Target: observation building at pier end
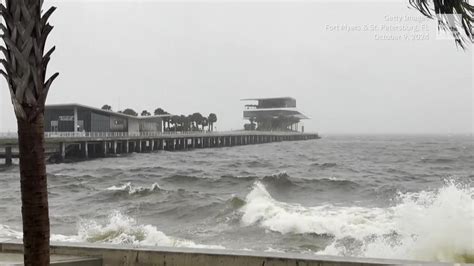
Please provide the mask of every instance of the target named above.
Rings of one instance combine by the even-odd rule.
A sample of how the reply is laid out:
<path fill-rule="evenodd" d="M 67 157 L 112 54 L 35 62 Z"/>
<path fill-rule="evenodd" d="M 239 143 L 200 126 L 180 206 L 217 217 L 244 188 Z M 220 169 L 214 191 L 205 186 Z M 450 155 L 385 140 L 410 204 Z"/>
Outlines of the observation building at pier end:
<path fill-rule="evenodd" d="M 244 125 L 245 130 L 274 131 L 300 131 L 304 132 L 304 126 L 298 127 L 301 120 L 309 118 L 296 109 L 296 100 L 291 97 L 280 97 L 278 98 L 256 98 L 242 99 L 242 101 L 253 102 L 253 103 L 245 105 L 243 113 L 243 118 L 251 122 Z"/>
<path fill-rule="evenodd" d="M 54 104 L 54 105 L 45 105 L 44 126 L 45 132 L 72 132 L 76 133 L 87 132 L 115 132 L 124 134 L 131 136 L 149 132 L 163 132 L 163 119 L 172 115 L 139 116 L 135 116 L 126 114 L 78 104 Z"/>

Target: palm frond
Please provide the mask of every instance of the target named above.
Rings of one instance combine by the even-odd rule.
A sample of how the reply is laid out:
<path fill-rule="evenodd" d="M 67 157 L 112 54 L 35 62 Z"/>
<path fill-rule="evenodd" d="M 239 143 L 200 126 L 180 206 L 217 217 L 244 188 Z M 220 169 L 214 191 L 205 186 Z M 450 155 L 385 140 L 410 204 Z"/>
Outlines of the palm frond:
<path fill-rule="evenodd" d="M 0 15 L 3 19 L 4 23 L 0 23 L 1 37 L 5 45 L 0 47 L 3 57 L 0 62 L 4 69 L 0 73 L 6 78 L 15 112 L 18 119 L 31 121 L 41 112 L 43 112 L 47 94 L 53 80 L 57 77 L 57 73 L 45 82 L 47 67 L 51 55 L 55 48 L 54 47 L 45 53 L 45 48 L 47 37 L 53 28 L 47 21 L 56 8 L 54 6 L 42 14 L 42 1 L 32 0 L 6 0 L 6 5 L 0 4 Z"/>
<path fill-rule="evenodd" d="M 472 43 L 473 41 L 472 23 L 474 22 L 474 7 L 469 4 L 469 0 L 409 0 L 409 3 L 427 17 L 432 18 L 438 18 L 439 28 L 451 32 L 455 40 L 456 44 L 465 49 L 467 45 Z M 453 15 L 459 15 L 461 19 L 456 20 Z"/>

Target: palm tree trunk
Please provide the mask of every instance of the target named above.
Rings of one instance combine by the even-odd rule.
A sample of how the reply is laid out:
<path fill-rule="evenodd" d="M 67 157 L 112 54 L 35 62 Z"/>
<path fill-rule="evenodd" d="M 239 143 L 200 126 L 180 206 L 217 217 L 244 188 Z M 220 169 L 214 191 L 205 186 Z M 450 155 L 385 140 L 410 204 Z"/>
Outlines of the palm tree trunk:
<path fill-rule="evenodd" d="M 44 152 L 44 107 L 50 86 L 59 73 L 55 73 L 46 81 L 47 66 L 51 55 L 54 51 L 54 47 L 45 52 L 47 38 L 53 27 L 48 23 L 48 19 L 56 8 L 52 7 L 43 13 L 42 8 L 43 1 L 33 0 L 6 0 L 4 6 L 0 1 L 0 15 L 3 19 L 0 23 L 1 36 L 5 46 L 0 45 L 0 50 L 5 58 L 0 58 L 0 63 L 3 67 L 0 72 L 6 79 L 11 96 L 14 111 L 17 118 L 20 159 L 20 166 L 24 255 L 24 265 L 48 266 L 50 261 L 49 239 L 50 235 L 46 170 Z"/>
<path fill-rule="evenodd" d="M 47 179 L 44 152 L 44 123 L 43 114 L 41 113 L 31 122 L 23 120 L 18 120 L 18 127 L 20 163 L 21 188 L 22 204 L 24 255 L 24 265 L 49 265 L 49 248 L 50 234 L 48 204 Z"/>

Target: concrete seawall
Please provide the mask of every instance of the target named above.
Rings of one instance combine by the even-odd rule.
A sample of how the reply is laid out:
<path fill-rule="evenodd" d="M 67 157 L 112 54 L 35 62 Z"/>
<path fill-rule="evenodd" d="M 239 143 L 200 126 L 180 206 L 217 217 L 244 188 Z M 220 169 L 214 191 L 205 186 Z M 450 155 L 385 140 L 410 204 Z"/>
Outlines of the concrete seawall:
<path fill-rule="evenodd" d="M 428 262 L 395 260 L 341 257 L 331 256 L 323 256 L 307 254 L 275 253 L 242 251 L 182 248 L 158 247 L 157 249 L 152 247 L 148 248 L 143 247 L 137 248 L 126 247 L 114 245 L 105 245 L 69 243 L 51 243 L 51 255 L 60 255 L 99 258 L 104 266 L 116 266 L 120 265 L 127 266 L 155 265 L 172 266 L 207 266 L 211 265 L 228 266 L 308 266 L 345 265 L 409 265 L 432 264 Z M 21 241 L 15 240 L 0 242 L 0 252 L 9 253 L 21 253 L 22 249 Z M 442 265 L 451 265 L 449 264 L 436 263 Z"/>

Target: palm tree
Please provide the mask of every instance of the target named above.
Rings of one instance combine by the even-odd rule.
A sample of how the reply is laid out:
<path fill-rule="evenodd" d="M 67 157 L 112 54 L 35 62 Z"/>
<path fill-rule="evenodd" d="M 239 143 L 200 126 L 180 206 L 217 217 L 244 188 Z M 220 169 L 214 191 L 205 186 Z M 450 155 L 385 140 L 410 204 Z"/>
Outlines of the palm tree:
<path fill-rule="evenodd" d="M 213 131 L 215 121 L 216 122 L 217 122 L 217 118 L 216 114 L 212 113 L 210 115 L 209 113 L 208 119 L 209 125 L 211 129 L 210 131 Z"/>
<path fill-rule="evenodd" d="M 255 117 L 251 117 L 250 120 L 250 130 L 254 130 L 255 128 Z"/>
<path fill-rule="evenodd" d="M 112 107 L 109 105 L 106 104 L 102 106 L 101 109 L 103 110 L 112 111 Z"/>
<path fill-rule="evenodd" d="M 181 115 L 180 118 L 181 131 L 187 131 L 189 127 L 190 119 L 185 115 Z"/>
<path fill-rule="evenodd" d="M 199 125 L 203 124 L 202 123 L 202 121 L 204 117 L 198 112 L 191 114 L 192 123 L 193 121 L 194 123 L 196 128 L 199 130 Z"/>
<path fill-rule="evenodd" d="M 434 13 L 438 19 L 440 28 L 444 30 L 450 31 L 455 39 L 456 44 L 465 50 L 467 43 L 472 43 L 473 39 L 472 28 L 471 24 L 474 20 L 474 7 L 469 4 L 469 0 L 409 0 L 409 3 L 424 15 L 429 18 L 433 18 Z M 461 21 L 453 21 L 449 16 L 453 14 L 461 15 Z"/>
<path fill-rule="evenodd" d="M 203 117 L 203 119 L 201 123 L 202 127 L 203 132 L 204 131 L 204 127 L 208 126 L 209 125 L 208 120 L 206 117 Z"/>
<path fill-rule="evenodd" d="M 24 254 L 24 265 L 50 265 L 49 253 L 50 229 L 48 203 L 47 180 L 44 151 L 44 111 L 45 103 L 51 84 L 57 78 L 58 72 L 46 80 L 47 66 L 55 47 L 53 47 L 45 53 L 45 47 L 48 35 L 53 28 L 47 21 L 56 8 L 52 7 L 42 14 L 42 7 L 43 1 L 31 0 L 6 0 L 6 6 L 0 3 L 0 14 L 6 24 L 0 23 L 0 29 L 3 33 L 2 38 L 6 46 L 0 46 L 0 50 L 4 56 L 0 61 L 4 69 L 0 72 L 6 79 L 10 92 L 18 127 L 18 138 L 19 144 L 23 232 Z"/>
<path fill-rule="evenodd" d="M 141 112 L 141 116 L 151 116 L 151 113 L 146 110 L 144 110 Z"/>

